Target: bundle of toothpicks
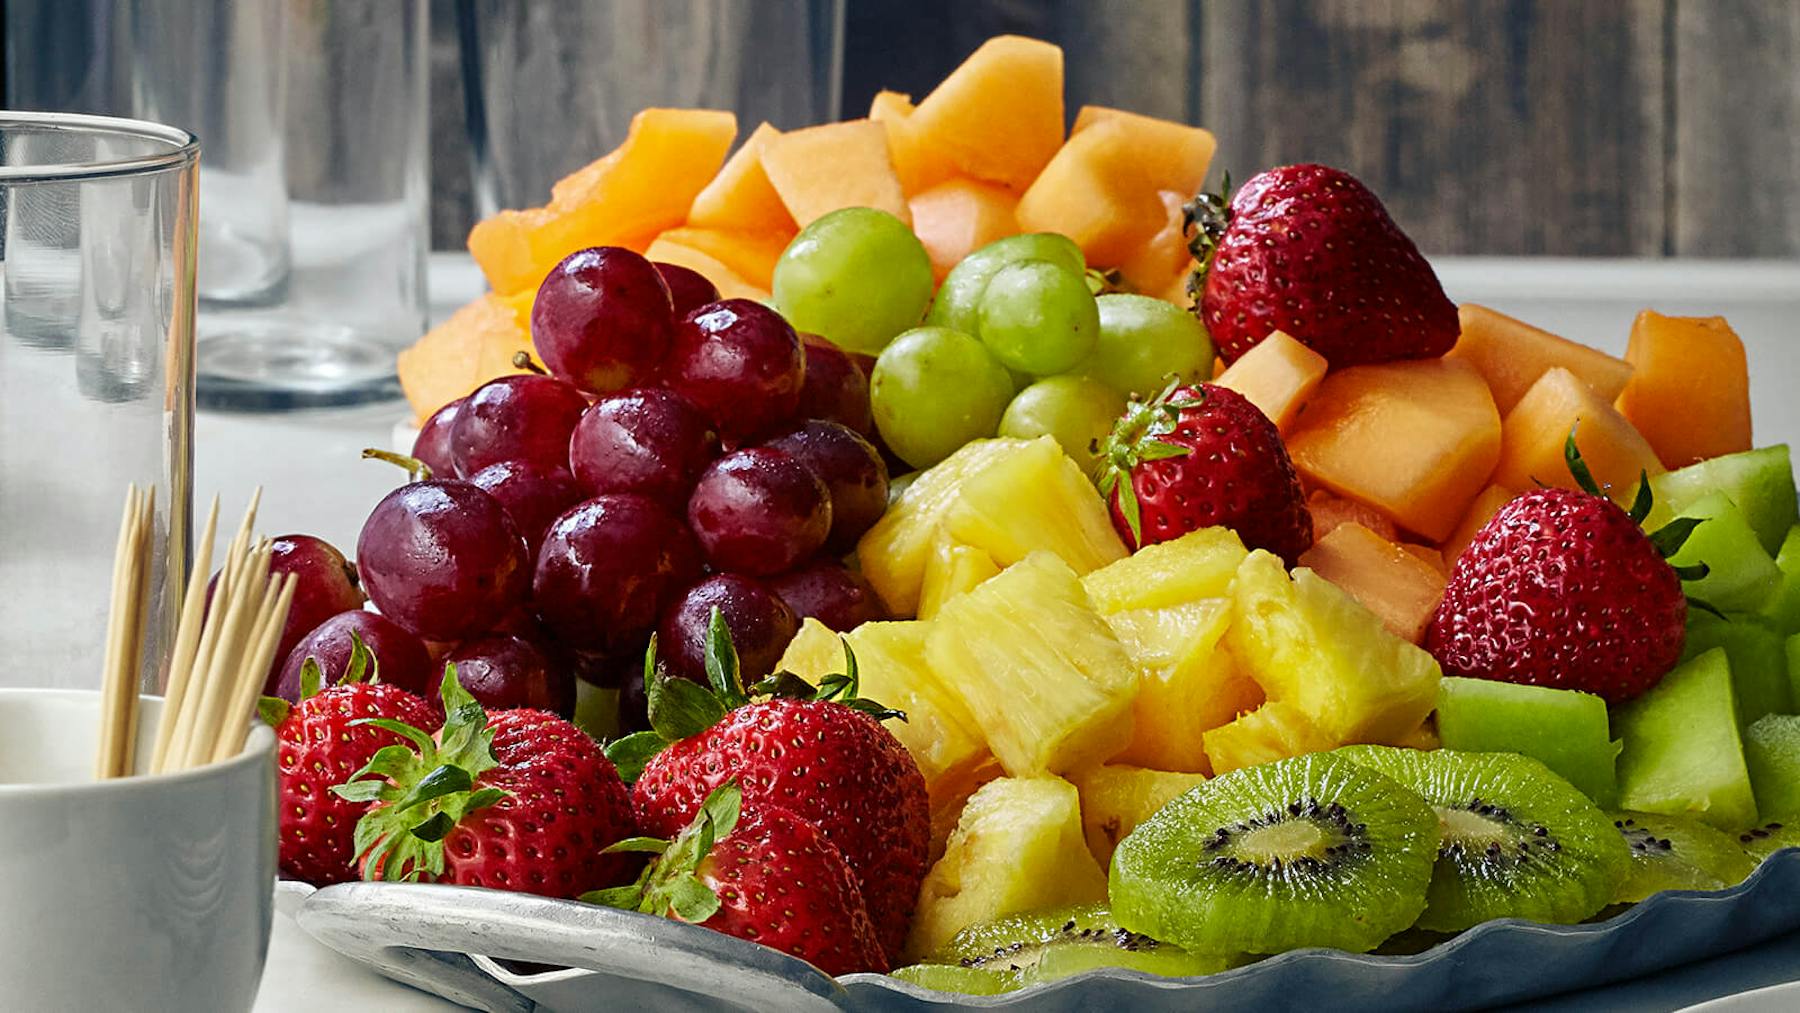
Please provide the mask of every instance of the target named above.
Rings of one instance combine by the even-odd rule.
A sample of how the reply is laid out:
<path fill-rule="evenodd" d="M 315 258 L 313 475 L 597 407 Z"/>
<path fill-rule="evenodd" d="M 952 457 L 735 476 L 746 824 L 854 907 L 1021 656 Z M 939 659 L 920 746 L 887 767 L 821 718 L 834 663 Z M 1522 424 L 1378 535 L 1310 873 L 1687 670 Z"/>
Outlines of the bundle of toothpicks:
<path fill-rule="evenodd" d="M 186 587 L 175 640 L 169 655 L 167 690 L 150 759 L 150 773 L 174 772 L 222 761 L 242 751 L 255 715 L 255 705 L 276 650 L 294 595 L 294 574 L 270 576 L 271 542 L 251 536 L 262 491 L 257 489 L 226 555 L 209 603 L 208 586 L 219 511 L 218 498 L 213 501 Z M 150 591 L 155 488 L 140 492 L 134 484 L 128 490 L 115 561 L 105 663 L 96 776 L 101 779 L 133 776 L 136 766 L 140 671 Z"/>

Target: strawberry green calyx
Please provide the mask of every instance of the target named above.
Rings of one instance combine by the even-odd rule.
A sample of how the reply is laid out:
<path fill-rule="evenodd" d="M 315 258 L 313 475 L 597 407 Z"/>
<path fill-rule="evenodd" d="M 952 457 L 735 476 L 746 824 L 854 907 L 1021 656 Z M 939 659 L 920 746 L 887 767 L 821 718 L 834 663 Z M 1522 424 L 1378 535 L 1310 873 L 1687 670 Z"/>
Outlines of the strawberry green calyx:
<path fill-rule="evenodd" d="M 689 923 L 702 923 L 720 909 L 720 899 L 696 874 L 716 843 L 731 834 L 741 815 L 742 793 L 737 781 L 729 781 L 709 793 L 694 820 L 670 841 L 648 837 L 627 838 L 604 849 L 608 853 L 637 852 L 655 855 L 632 884 L 581 894 L 581 902 L 663 916 L 671 915 Z"/>
<path fill-rule="evenodd" d="M 402 880 L 441 875 L 444 870 L 444 839 L 468 813 L 490 806 L 509 796 L 501 789 L 475 787 L 479 776 L 499 765 L 492 752 L 492 736 L 483 707 L 459 684 L 454 663 L 446 666 L 440 692 L 447 718 L 437 738 L 403 722 L 382 718 L 361 718 L 352 725 L 371 725 L 397 734 L 411 744 L 385 746 L 345 783 L 331 790 L 346 801 L 386 803 L 372 807 L 357 824 L 353 849 L 367 879 Z"/>
<path fill-rule="evenodd" d="M 1658 553 L 1666 560 L 1679 552 L 1693 532 L 1706 519 L 1684 517 L 1675 519 L 1653 532 L 1646 533 Z M 1572 478 L 1583 491 L 1598 497 L 1609 498 L 1597 481 L 1579 451 L 1576 437 L 1577 427 L 1572 427 L 1564 445 L 1564 458 Z M 1628 516 L 1640 526 L 1654 508 L 1654 496 L 1646 471 L 1640 469 L 1638 485 Z M 1704 562 L 1691 565 L 1673 567 L 1681 581 L 1702 580 L 1710 570 Z M 1704 602 L 1692 602 L 1708 611 L 1717 612 Z"/>
<path fill-rule="evenodd" d="M 352 644 L 351 654 L 343 674 L 330 685 L 348 685 L 379 682 L 379 661 L 358 633 L 352 629 L 350 633 Z M 309 655 L 302 663 L 300 678 L 300 702 L 318 695 L 325 684 L 324 674 L 316 657 Z M 258 712 L 260 719 L 272 729 L 285 722 L 292 705 L 284 699 L 267 695 L 259 697 Z"/>
<path fill-rule="evenodd" d="M 845 672 L 825 675 L 815 686 L 791 672 L 779 671 L 747 688 L 743 686 L 738 656 L 720 610 L 711 609 L 704 658 L 708 686 L 668 675 L 656 662 L 656 640 L 653 635 L 645 656 L 644 677 L 651 729 L 622 737 L 606 745 L 605 752 L 628 784 L 636 780 L 647 763 L 667 746 L 709 729 L 732 711 L 756 701 L 782 698 L 836 703 L 865 714 L 879 722 L 891 718 L 906 721 L 905 713 L 861 697 L 857 663 L 848 641 L 844 640 Z"/>
<path fill-rule="evenodd" d="M 1203 391 L 1179 392 L 1181 381 L 1173 381 L 1151 402 L 1132 402 L 1100 449 L 1097 482 L 1103 499 L 1111 500 L 1115 497 L 1137 543 L 1142 543 L 1141 512 L 1132 477 L 1138 466 L 1147 462 L 1185 456 L 1191 452 L 1189 448 L 1160 439 L 1177 429 L 1182 411 L 1200 406 L 1206 397 Z"/>
<path fill-rule="evenodd" d="M 1220 241 L 1231 219 L 1230 203 L 1231 181 L 1229 173 L 1224 172 L 1217 192 L 1200 191 L 1182 206 L 1182 226 L 1189 250 L 1197 266 L 1188 276 L 1187 295 L 1197 303 L 1205 284 L 1205 279 Z"/>

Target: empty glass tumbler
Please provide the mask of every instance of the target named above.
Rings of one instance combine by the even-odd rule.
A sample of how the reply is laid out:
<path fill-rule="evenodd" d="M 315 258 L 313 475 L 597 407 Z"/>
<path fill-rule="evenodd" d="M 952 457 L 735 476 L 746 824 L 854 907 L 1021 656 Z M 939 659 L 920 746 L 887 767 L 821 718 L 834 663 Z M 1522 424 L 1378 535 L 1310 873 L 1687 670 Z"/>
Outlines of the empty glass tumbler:
<path fill-rule="evenodd" d="M 720 108 L 737 112 L 742 137 L 764 119 L 785 130 L 838 118 L 845 0 L 584 0 L 578 3 L 545 3 L 532 0 L 456 0 L 477 214 L 485 217 L 500 209 L 544 204 L 555 181 L 617 146 L 625 138 L 633 114 L 647 106 Z"/>
<path fill-rule="evenodd" d="M 202 138 L 198 373 L 201 404 L 259 409 L 355 402 L 394 395 L 393 356 L 423 331 L 429 195 L 426 0 L 15 0 L 5 5 L 8 101 L 20 107 L 139 116 L 182 125 Z"/>
<path fill-rule="evenodd" d="M 0 519 L 0 646 L 6 651 L 0 686 L 96 687 L 100 684 L 120 505 L 127 482 L 156 488 L 155 550 L 143 671 L 155 678 L 154 660 L 169 643 L 188 556 L 192 462 L 197 140 L 185 131 L 146 122 L 90 116 L 0 112 Z"/>

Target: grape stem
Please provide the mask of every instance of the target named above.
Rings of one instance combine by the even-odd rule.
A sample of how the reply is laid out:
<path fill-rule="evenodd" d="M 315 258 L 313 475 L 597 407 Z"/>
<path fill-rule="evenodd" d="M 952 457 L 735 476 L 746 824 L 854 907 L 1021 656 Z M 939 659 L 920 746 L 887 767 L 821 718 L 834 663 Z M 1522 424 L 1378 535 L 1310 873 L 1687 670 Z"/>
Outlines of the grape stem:
<path fill-rule="evenodd" d="M 521 350 L 515 353 L 511 361 L 514 368 L 540 375 L 548 375 L 547 370 L 533 359 L 529 352 Z"/>
<path fill-rule="evenodd" d="M 365 448 L 362 452 L 362 458 L 380 460 L 397 466 L 408 472 L 412 481 L 423 481 L 433 479 L 434 473 L 430 466 L 418 458 L 376 448 Z"/>

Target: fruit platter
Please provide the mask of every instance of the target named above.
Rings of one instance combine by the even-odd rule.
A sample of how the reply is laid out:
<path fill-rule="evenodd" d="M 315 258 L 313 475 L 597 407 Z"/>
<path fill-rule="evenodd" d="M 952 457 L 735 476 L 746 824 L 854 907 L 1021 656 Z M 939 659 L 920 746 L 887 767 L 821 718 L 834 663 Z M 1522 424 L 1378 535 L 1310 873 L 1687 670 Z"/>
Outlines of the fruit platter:
<path fill-rule="evenodd" d="M 1800 929 L 1800 515 L 1789 448 L 1753 439 L 1746 347 L 1724 318 L 1637 314 L 1621 358 L 1477 304 L 1457 305 L 1378 196 L 1344 170 L 1307 163 L 1228 177 L 1207 130 L 1095 105 L 1065 111 L 1062 51 L 1036 39 L 991 38 L 924 98 L 881 92 L 864 118 L 783 132 L 714 110 L 644 109 L 622 146 L 557 183 L 546 203 L 479 222 L 467 243 L 490 288 L 400 354 L 398 372 L 419 426 L 402 447 L 369 449 L 399 484 L 372 508 L 350 556 L 314 537 L 277 539 L 269 568 L 298 582 L 262 715 L 278 735 L 281 870 L 303 929 L 390 976 L 484 1009 L 723 1003 L 737 1008 L 1180 1008 L 1326 992 L 1337 1009 L 1477 1008 L 1650 973 Z"/>

